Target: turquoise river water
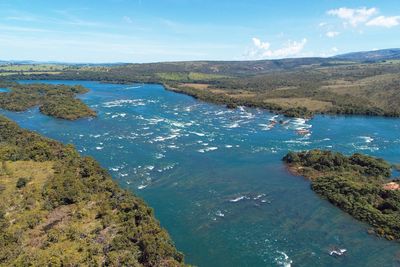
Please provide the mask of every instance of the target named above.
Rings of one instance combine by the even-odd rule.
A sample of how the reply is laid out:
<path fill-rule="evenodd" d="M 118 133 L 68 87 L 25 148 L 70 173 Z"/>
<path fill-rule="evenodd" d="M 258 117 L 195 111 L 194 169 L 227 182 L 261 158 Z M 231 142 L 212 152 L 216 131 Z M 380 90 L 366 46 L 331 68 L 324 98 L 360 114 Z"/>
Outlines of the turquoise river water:
<path fill-rule="evenodd" d="M 37 132 L 65 143 L 73 143 L 82 154 L 93 156 L 108 170 L 119 184 L 143 198 L 155 211 L 156 216 L 171 235 L 176 245 L 185 255 L 187 263 L 203 266 L 400 266 L 400 245 L 368 234 L 368 225 L 358 222 L 311 191 L 308 180 L 291 175 L 280 160 L 290 150 L 302 150 L 314 148 L 331 149 L 347 153 L 360 152 L 381 157 L 393 163 L 400 162 L 400 119 L 373 117 L 317 116 L 311 120 L 281 118 L 263 110 L 243 108 L 231 110 L 221 106 L 200 102 L 188 96 L 167 91 L 160 85 L 146 84 L 121 85 L 84 81 L 40 81 L 48 83 L 81 84 L 92 91 L 79 97 L 99 113 L 97 118 L 74 121 L 59 120 L 40 114 L 37 108 L 21 113 L 0 111 L 23 127 Z M 347 249 L 346 255 L 339 257 L 330 256 L 329 252 L 336 248 Z M 296 129 L 310 129 L 310 135 L 302 136 L 296 133 Z M 285 125 L 277 124 L 273 128 L 270 119 L 286 120 Z"/>

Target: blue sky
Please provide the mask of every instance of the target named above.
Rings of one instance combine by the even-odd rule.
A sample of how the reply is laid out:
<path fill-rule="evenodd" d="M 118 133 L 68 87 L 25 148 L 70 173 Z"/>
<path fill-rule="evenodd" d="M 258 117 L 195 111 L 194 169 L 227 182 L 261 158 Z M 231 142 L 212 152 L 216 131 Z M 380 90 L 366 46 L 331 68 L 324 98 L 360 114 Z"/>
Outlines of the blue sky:
<path fill-rule="evenodd" d="M 82 62 L 148 62 L 190 60 L 237 60 L 316 56 L 328 56 L 353 51 L 400 47 L 400 2 L 396 0 L 365 1 L 320 0 L 316 1 L 282 0 L 144 0 L 50 0 L 0 0 L 0 60 L 24 60 Z"/>

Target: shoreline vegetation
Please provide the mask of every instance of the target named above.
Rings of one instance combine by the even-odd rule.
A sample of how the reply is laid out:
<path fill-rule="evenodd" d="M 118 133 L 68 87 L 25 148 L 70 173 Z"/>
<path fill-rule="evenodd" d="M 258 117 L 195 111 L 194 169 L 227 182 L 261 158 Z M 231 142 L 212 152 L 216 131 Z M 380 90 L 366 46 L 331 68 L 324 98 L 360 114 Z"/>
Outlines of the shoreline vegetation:
<path fill-rule="evenodd" d="M 120 189 L 107 172 L 92 157 L 81 157 L 72 145 L 65 145 L 21 128 L 15 123 L 0 115 L 0 194 L 2 201 L 0 205 L 0 265 L 9 266 L 21 266 L 28 263 L 34 266 L 81 266 L 184 266 L 183 254 L 177 251 L 168 234 L 154 217 L 153 212 L 142 200 L 126 190 Z"/>
<path fill-rule="evenodd" d="M 94 65 L 86 64 L 63 64 L 57 65 L 35 64 L 29 65 L 19 64 L 3 65 L 0 69 L 0 80 L 7 81 L 30 79 L 37 80 L 88 80 L 109 83 L 151 83 L 162 84 L 168 90 L 189 95 L 203 101 L 225 105 L 229 108 L 240 106 L 256 107 L 261 108 L 290 117 L 302 117 L 309 118 L 316 114 L 329 114 L 360 115 L 394 117 L 400 117 L 400 93 L 400 60 L 381 58 L 377 60 L 371 60 L 340 58 L 303 58 L 272 60 L 248 61 L 198 61 L 137 64 Z"/>
<path fill-rule="evenodd" d="M 374 228 L 368 231 L 389 240 L 400 240 L 400 180 L 395 178 L 391 178 L 392 166 L 384 160 L 377 158 L 357 153 L 350 156 L 346 156 L 340 153 L 336 152 L 316 150 L 301 152 L 289 152 L 283 159 L 289 170 L 293 175 L 304 176 L 310 180 L 312 190 L 322 197 L 349 214 L 356 219 L 367 223 Z"/>
<path fill-rule="evenodd" d="M 88 107 L 84 102 L 76 98 L 77 95 L 87 93 L 88 89 L 78 85 L 74 86 L 41 84 L 21 84 L 14 82 L 0 82 L 0 87 L 8 88 L 9 91 L 0 93 L 0 108 L 11 111 L 25 111 L 30 108 L 38 106 L 41 113 L 57 118 L 69 120 L 74 120 L 87 117 L 96 117 L 96 112 Z"/>

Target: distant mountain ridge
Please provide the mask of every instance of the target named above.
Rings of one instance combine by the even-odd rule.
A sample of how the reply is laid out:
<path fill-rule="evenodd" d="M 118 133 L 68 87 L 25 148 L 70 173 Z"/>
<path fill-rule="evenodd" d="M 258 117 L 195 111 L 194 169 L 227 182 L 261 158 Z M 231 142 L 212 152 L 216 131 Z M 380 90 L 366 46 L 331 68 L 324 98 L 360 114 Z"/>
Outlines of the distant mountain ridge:
<path fill-rule="evenodd" d="M 318 57 L 296 58 L 267 59 L 259 60 L 254 60 L 232 61 L 228 60 L 224 61 L 218 60 L 199 60 L 187 61 L 140 63 L 117 62 L 105 63 L 69 63 L 58 61 L 44 61 L 22 60 L 0 60 L 0 65 L 10 64 L 21 65 L 33 64 L 36 65 L 42 64 L 63 65 L 75 65 L 80 66 L 84 65 L 95 66 L 109 66 L 130 64 L 147 65 L 159 65 L 168 64 L 168 65 L 180 63 L 185 63 L 185 65 L 190 65 L 194 63 L 208 63 L 228 65 L 240 65 L 244 66 L 257 64 L 258 65 L 265 65 L 261 67 L 269 67 L 274 64 L 276 67 L 280 65 L 286 65 L 290 67 L 306 64 L 321 63 L 328 62 L 332 59 L 358 61 L 376 61 L 387 60 L 400 59 L 400 48 L 392 48 L 388 49 L 385 49 L 366 51 L 353 52 L 337 55 L 330 57 Z"/>
<path fill-rule="evenodd" d="M 334 56 L 333 58 L 348 60 L 359 61 L 378 61 L 383 60 L 400 59 L 400 48 L 393 48 L 389 49 L 386 49 L 369 51 L 353 52 Z"/>

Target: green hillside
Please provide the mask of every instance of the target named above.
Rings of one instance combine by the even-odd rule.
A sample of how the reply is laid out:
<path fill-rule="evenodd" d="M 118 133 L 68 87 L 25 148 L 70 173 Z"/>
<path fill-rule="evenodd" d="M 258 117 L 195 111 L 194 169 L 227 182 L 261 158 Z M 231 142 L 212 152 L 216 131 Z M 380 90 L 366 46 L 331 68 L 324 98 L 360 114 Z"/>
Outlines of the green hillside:
<path fill-rule="evenodd" d="M 64 145 L 20 128 L 13 122 L 0 115 L 0 195 L 2 200 L 0 204 L 0 266 L 7 266 L 44 266 L 183 266 L 183 256 L 175 248 L 166 231 L 161 228 L 152 211 L 143 201 L 127 191 L 120 189 L 105 170 L 93 159 L 88 157 L 81 157 L 71 145 Z"/>

